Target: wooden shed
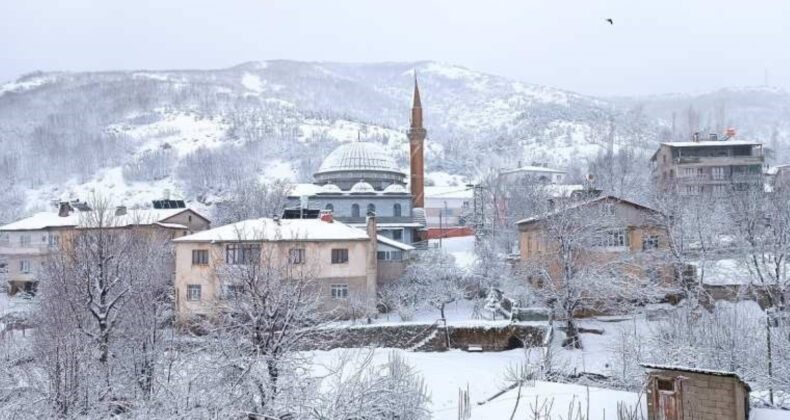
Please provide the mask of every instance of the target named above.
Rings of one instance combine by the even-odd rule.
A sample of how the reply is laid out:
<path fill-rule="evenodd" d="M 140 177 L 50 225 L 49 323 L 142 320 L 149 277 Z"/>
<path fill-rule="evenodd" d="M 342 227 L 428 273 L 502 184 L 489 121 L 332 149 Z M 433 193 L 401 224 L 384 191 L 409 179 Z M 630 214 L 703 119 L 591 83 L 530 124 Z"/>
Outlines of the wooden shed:
<path fill-rule="evenodd" d="M 749 416 L 749 397 L 750 387 L 736 373 L 675 366 L 643 364 L 647 371 L 647 392 L 648 420 L 747 420 Z"/>

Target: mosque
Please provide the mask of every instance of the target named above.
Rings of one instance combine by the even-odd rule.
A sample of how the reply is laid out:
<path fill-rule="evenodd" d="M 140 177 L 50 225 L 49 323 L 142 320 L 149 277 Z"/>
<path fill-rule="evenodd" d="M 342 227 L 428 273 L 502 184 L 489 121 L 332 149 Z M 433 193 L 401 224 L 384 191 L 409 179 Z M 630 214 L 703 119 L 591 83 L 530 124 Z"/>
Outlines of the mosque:
<path fill-rule="evenodd" d="M 351 225 L 364 228 L 367 214 L 375 214 L 380 235 L 407 244 L 419 244 L 425 237 L 426 221 L 424 209 L 424 143 L 427 132 L 423 127 L 423 119 L 419 88 L 415 76 L 410 128 L 408 134 L 410 146 L 410 176 L 402 172 L 393 157 L 379 144 L 358 141 L 341 145 L 327 156 L 314 176 L 314 183 L 297 185 L 288 198 L 288 206 L 331 211 L 335 219 Z"/>

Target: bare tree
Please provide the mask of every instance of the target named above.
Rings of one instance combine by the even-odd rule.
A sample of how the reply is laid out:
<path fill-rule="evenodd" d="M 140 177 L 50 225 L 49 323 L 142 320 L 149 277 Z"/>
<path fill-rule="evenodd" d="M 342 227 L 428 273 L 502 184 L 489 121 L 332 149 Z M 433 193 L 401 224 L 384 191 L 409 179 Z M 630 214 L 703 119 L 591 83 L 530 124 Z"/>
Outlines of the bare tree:
<path fill-rule="evenodd" d="M 320 296 L 321 289 L 315 280 L 312 267 L 289 263 L 286 245 L 256 232 L 250 238 L 239 232 L 239 242 L 245 244 L 244 254 L 217 267 L 216 272 L 223 294 L 216 303 L 218 318 L 207 320 L 206 328 L 211 331 L 212 353 L 221 358 L 217 362 L 221 367 L 222 385 L 227 391 L 231 408 L 257 416 L 280 416 L 293 412 L 292 407 L 303 407 L 305 378 L 299 378 L 306 372 L 305 365 L 297 351 L 306 346 L 312 331 L 330 320 Z"/>
<path fill-rule="evenodd" d="M 538 251 L 521 263 L 522 278 L 535 286 L 535 293 L 553 308 L 556 315 L 565 322 L 566 339 L 563 345 L 580 349 L 581 343 L 575 321 L 577 314 L 587 311 L 599 311 L 609 308 L 618 307 L 622 309 L 625 303 L 640 304 L 657 299 L 665 293 L 660 276 L 650 276 L 643 272 L 653 264 L 648 255 L 632 255 L 626 250 L 627 244 L 625 222 L 617 210 L 617 205 L 609 200 L 602 199 L 582 202 L 559 202 L 554 211 L 534 219 L 531 225 L 536 227 L 531 235 L 539 235 L 534 244 Z"/>
<path fill-rule="evenodd" d="M 92 411 L 107 413 L 127 410 L 129 402 L 137 399 L 138 392 L 150 398 L 153 392 L 155 369 L 160 348 L 159 338 L 164 320 L 163 309 L 170 306 L 168 287 L 172 270 L 169 263 L 166 239 L 154 231 L 133 227 L 119 227 L 113 208 L 105 201 L 97 200 L 90 206 L 93 210 L 82 213 L 79 228 L 62 243 L 60 252 L 56 253 L 45 263 L 41 297 L 40 328 L 34 346 L 37 356 L 43 363 L 50 382 L 49 398 L 55 411 L 61 415 Z"/>

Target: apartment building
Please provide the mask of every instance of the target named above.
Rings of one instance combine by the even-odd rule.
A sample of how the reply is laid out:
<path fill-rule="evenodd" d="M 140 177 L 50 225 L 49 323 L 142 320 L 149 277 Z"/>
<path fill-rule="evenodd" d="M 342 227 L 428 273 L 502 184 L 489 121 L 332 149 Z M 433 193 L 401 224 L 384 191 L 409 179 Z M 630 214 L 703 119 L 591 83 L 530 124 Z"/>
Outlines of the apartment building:
<path fill-rule="evenodd" d="M 725 195 L 732 189 L 740 189 L 763 184 L 763 168 L 764 160 L 763 145 L 758 142 L 732 139 L 728 137 L 720 138 L 713 133 L 704 141 L 698 135 L 691 141 L 662 143 L 651 159 L 654 179 L 657 186 L 664 190 L 674 189 L 681 194 L 691 196 L 706 194 L 717 195 Z"/>

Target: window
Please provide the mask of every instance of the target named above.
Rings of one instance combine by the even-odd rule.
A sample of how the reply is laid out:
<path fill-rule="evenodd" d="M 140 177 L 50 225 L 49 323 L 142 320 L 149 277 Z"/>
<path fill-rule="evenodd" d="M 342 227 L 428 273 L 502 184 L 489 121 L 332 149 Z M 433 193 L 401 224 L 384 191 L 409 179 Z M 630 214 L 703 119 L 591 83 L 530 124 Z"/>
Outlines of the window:
<path fill-rule="evenodd" d="M 334 211 L 334 207 L 333 204 L 329 203 L 325 205 L 325 210 L 332 212 Z"/>
<path fill-rule="evenodd" d="M 713 190 L 712 191 L 714 195 L 719 196 L 723 196 L 727 194 L 727 186 L 725 185 L 714 185 L 712 186 Z"/>
<path fill-rule="evenodd" d="M 599 247 L 623 247 L 627 245 L 627 234 L 625 230 L 618 230 L 604 233 L 594 244 L 594 246 Z"/>
<path fill-rule="evenodd" d="M 713 167 L 712 170 L 712 178 L 715 180 L 721 180 L 725 179 L 725 167 Z"/>
<path fill-rule="evenodd" d="M 376 209 L 375 205 L 371 203 L 372 204 L 368 204 L 367 209 L 367 215 L 375 215 L 376 211 Z"/>
<path fill-rule="evenodd" d="M 201 292 L 202 286 L 200 285 L 192 284 L 188 284 L 187 287 L 187 300 L 190 301 L 200 301 L 201 299 Z"/>
<path fill-rule="evenodd" d="M 191 223 L 192 221 L 192 217 L 190 214 L 188 217 L 188 222 Z"/>
<path fill-rule="evenodd" d="M 403 259 L 402 255 L 402 251 L 377 251 L 377 259 L 381 261 L 400 261 Z"/>
<path fill-rule="evenodd" d="M 674 381 L 668 379 L 656 378 L 656 383 L 657 381 L 656 388 L 660 391 L 674 391 Z"/>
<path fill-rule="evenodd" d="M 700 191 L 700 187 L 699 186 L 691 185 L 686 185 L 682 191 L 684 195 L 692 196 L 699 195 Z"/>
<path fill-rule="evenodd" d="M 208 265 L 208 250 L 192 250 L 192 265 Z"/>
<path fill-rule="evenodd" d="M 393 239 L 396 240 L 401 241 L 403 238 L 403 231 L 401 230 L 393 230 L 392 233 Z"/>
<path fill-rule="evenodd" d="M 353 204 L 352 207 L 352 217 L 360 217 L 360 208 L 358 204 Z"/>
<path fill-rule="evenodd" d="M 256 244 L 231 244 L 226 246 L 226 263 L 231 264 L 250 264 L 259 261 L 260 257 L 260 246 Z"/>
<path fill-rule="evenodd" d="M 243 286 L 237 285 L 226 285 L 224 288 L 224 293 L 225 299 L 232 300 L 237 300 L 242 296 L 243 292 Z"/>
<path fill-rule="evenodd" d="M 396 217 L 401 217 L 402 215 L 402 209 L 400 204 L 397 203 L 393 205 L 393 216 Z"/>
<path fill-rule="evenodd" d="M 7 234 L 4 234 L 0 233 L 0 245 L 5 246 L 9 245 L 10 244 L 9 237 Z"/>
<path fill-rule="evenodd" d="M 50 235 L 48 239 L 48 245 L 51 247 L 58 247 L 59 245 L 59 235 Z"/>
<path fill-rule="evenodd" d="M 29 246 L 31 243 L 31 237 L 28 235 L 21 235 L 20 238 L 20 245 L 23 246 Z"/>
<path fill-rule="evenodd" d="M 31 266 L 30 261 L 26 260 L 21 260 L 20 263 L 20 272 L 22 273 L 26 273 L 26 274 L 31 272 Z"/>
<path fill-rule="evenodd" d="M 683 177 L 701 177 L 703 174 L 703 169 L 701 168 L 683 168 Z"/>
<path fill-rule="evenodd" d="M 305 248 L 293 248 L 289 250 L 289 262 L 292 264 L 305 264 Z"/>
<path fill-rule="evenodd" d="M 642 248 L 644 251 L 658 248 L 659 244 L 659 239 L 657 236 L 653 235 L 648 235 L 644 237 L 643 236 L 642 244 Z"/>
<path fill-rule="evenodd" d="M 331 286 L 331 295 L 333 299 L 348 299 L 348 285 L 344 284 L 336 284 Z"/>
<path fill-rule="evenodd" d="M 349 258 L 348 253 L 348 249 L 332 249 L 331 254 L 331 264 L 341 264 L 348 263 Z"/>

